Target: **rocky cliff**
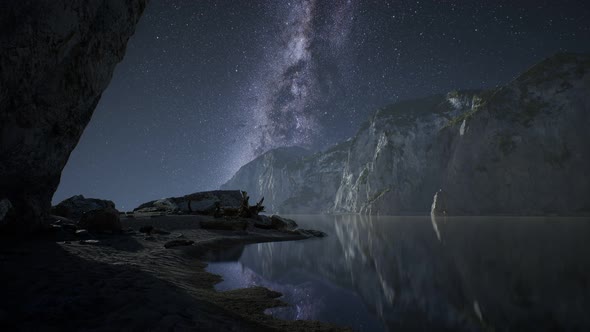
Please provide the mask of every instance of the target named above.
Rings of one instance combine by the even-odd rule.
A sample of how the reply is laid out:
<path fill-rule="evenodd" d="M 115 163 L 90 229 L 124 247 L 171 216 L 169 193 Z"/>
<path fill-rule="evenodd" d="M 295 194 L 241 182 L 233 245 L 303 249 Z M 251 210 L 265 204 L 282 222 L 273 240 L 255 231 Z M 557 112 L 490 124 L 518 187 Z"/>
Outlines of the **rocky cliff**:
<path fill-rule="evenodd" d="M 323 212 L 374 214 L 427 214 L 433 205 L 433 196 L 437 193 L 437 209 L 444 206 L 440 212 L 459 215 L 508 214 L 529 215 L 590 213 L 590 177 L 586 170 L 590 168 L 590 153 L 587 146 L 590 136 L 587 129 L 590 125 L 590 55 L 559 54 L 536 65 L 504 86 L 486 91 L 454 91 L 447 94 L 401 102 L 379 110 L 362 126 L 354 138 L 326 152 L 307 157 L 296 157 L 280 167 L 271 159 L 265 159 L 272 151 L 243 167 L 248 173 L 240 171 L 224 187 L 240 184 L 243 190 L 252 191 L 269 198 L 274 209 L 294 213 Z"/>
<path fill-rule="evenodd" d="M 321 153 L 312 154 L 308 151 L 297 147 L 280 148 L 267 152 L 241 168 L 221 189 L 230 190 L 240 189 L 247 191 L 250 196 L 257 200 L 260 196 L 265 198 L 264 204 L 267 212 L 289 212 L 308 213 L 327 212 L 334 199 L 334 194 L 338 188 L 343 168 L 341 161 L 345 158 L 348 152 L 349 142 L 345 142 Z"/>
<path fill-rule="evenodd" d="M 12 228 L 31 229 L 36 227 L 44 214 L 49 211 L 51 198 L 59 182 L 61 172 L 71 152 L 76 145 L 114 71 L 116 64 L 122 60 L 129 39 L 146 5 L 147 0 L 103 0 L 92 1 L 69 0 L 43 0 L 39 1 L 3 1 L 0 5 L 0 199 L 7 199 L 12 207 L 2 223 Z"/>

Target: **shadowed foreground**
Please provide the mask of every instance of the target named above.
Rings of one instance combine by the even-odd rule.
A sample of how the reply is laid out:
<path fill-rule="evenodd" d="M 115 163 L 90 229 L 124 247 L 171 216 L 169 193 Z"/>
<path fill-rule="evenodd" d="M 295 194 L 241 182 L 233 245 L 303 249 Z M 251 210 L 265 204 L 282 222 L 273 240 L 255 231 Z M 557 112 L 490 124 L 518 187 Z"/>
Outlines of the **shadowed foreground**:
<path fill-rule="evenodd" d="M 212 231 L 200 229 L 198 222 L 210 217 L 192 216 L 167 216 L 156 218 L 141 218 L 124 221 L 124 225 L 136 230 L 145 225 L 152 225 L 171 231 L 171 234 L 148 237 L 138 232 L 116 235 L 88 235 L 100 242 L 84 244 L 74 235 L 59 231 L 23 240 L 4 239 L 0 248 L 0 262 L 2 266 L 0 312 L 0 329 L 13 331 L 26 330 L 86 330 L 91 331 L 114 330 L 176 330 L 245 330 L 338 330 L 338 328 L 324 323 L 306 321 L 280 321 L 264 314 L 264 309 L 286 304 L 277 298 L 282 294 L 259 287 L 217 293 L 212 286 L 222 278 L 204 271 L 206 265 L 197 259 L 209 250 L 220 249 L 241 243 L 292 240 L 306 238 L 300 235 L 272 230 L 250 229 L 246 231 Z M 176 237 L 195 241 L 194 245 L 166 249 L 163 244 Z"/>

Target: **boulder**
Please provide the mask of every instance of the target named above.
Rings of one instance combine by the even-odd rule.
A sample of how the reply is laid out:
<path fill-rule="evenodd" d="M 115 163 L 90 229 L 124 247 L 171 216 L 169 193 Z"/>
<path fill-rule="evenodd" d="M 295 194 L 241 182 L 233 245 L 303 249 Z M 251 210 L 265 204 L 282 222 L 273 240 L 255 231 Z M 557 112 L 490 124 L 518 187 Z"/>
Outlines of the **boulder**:
<path fill-rule="evenodd" d="M 78 222 L 64 217 L 52 215 L 49 215 L 45 220 L 44 224 L 50 224 L 57 225 L 61 226 L 62 229 L 68 230 L 74 232 L 79 229 L 78 228 Z"/>
<path fill-rule="evenodd" d="M 207 214 L 213 214 L 217 208 L 222 209 L 239 209 L 242 197 L 241 192 L 237 190 L 219 190 L 215 191 L 210 191 L 193 193 L 185 196 L 165 198 L 144 203 L 137 207 L 133 212 L 140 213 L 160 213 L 169 214 L 173 213 L 178 214 L 190 213 Z"/>
<path fill-rule="evenodd" d="M 90 119 L 101 95 L 109 83 L 116 65 L 123 59 L 127 43 L 146 5 L 148 0 L 101 0 L 91 1 L 69 0 L 41 0 L 37 1 L 2 1 L 0 5 L 0 20 L 2 27 L 0 35 L 0 131 L 0 198 L 9 198 L 14 210 L 14 217 L 10 217 L 10 228 L 16 231 L 30 231 L 40 228 L 51 207 L 51 199 L 59 183 L 62 170 Z"/>
<path fill-rule="evenodd" d="M 293 230 L 297 228 L 298 226 L 296 222 L 290 219 L 284 218 L 277 215 L 272 215 L 270 218 L 272 226 L 273 229 L 282 230 Z"/>
<path fill-rule="evenodd" d="M 265 229 L 272 229 L 273 226 L 271 218 L 265 215 L 259 215 L 255 217 L 254 225 L 255 227 Z"/>
<path fill-rule="evenodd" d="M 78 236 L 88 236 L 89 234 L 89 232 L 85 229 L 78 229 L 80 230 L 76 230 L 75 233 Z"/>
<path fill-rule="evenodd" d="M 0 200 L 0 226 L 2 226 L 5 224 L 6 216 L 12 207 L 12 206 L 11 202 L 7 199 L 4 199 Z"/>
<path fill-rule="evenodd" d="M 275 215 L 270 216 L 262 215 L 258 215 L 254 220 L 254 226 L 258 228 L 264 229 L 287 230 L 295 230 L 298 226 L 295 221 Z"/>
<path fill-rule="evenodd" d="M 115 205 L 113 201 L 91 198 L 86 198 L 82 195 L 77 195 L 69 198 L 61 202 L 57 206 L 52 207 L 51 211 L 53 215 L 59 216 L 74 220 L 80 220 L 83 214 L 90 211 L 104 209 L 109 208 L 114 209 Z"/>
<path fill-rule="evenodd" d="M 119 211 L 113 208 L 106 208 L 91 211 L 84 213 L 79 223 L 79 227 L 86 229 L 90 231 L 109 232 L 116 232 L 121 231 L 122 228 L 119 216 Z"/>
<path fill-rule="evenodd" d="M 89 239 L 84 239 L 79 241 L 79 244 L 87 244 L 92 245 L 100 243 L 100 241 L 99 240 Z"/>
<path fill-rule="evenodd" d="M 173 202 L 171 198 L 166 198 L 142 204 L 141 206 L 134 210 L 134 212 L 145 213 L 159 213 L 168 214 L 175 213 L 178 209 L 177 205 Z"/>

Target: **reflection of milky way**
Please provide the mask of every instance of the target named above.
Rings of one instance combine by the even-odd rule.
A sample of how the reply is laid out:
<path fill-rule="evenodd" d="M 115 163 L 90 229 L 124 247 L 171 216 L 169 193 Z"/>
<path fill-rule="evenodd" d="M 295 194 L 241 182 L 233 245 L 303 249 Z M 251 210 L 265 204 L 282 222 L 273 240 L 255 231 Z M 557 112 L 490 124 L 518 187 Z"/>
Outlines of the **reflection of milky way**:
<path fill-rule="evenodd" d="M 282 146 L 312 146 L 320 135 L 321 125 L 318 119 L 317 101 L 325 96 L 320 96 L 320 75 L 318 69 L 318 58 L 336 57 L 345 43 L 352 20 L 352 3 L 344 1 L 331 4 L 321 3 L 315 0 L 301 0 L 284 4 L 278 10 L 278 15 L 285 18 L 277 22 L 282 26 L 276 28 L 280 38 L 275 44 L 265 47 L 267 54 L 261 66 L 260 75 L 253 81 L 248 90 L 250 94 L 244 108 L 253 113 L 255 122 L 251 128 L 256 128 L 246 135 L 250 148 L 247 156 L 242 156 L 242 162 L 258 155 L 270 149 Z"/>

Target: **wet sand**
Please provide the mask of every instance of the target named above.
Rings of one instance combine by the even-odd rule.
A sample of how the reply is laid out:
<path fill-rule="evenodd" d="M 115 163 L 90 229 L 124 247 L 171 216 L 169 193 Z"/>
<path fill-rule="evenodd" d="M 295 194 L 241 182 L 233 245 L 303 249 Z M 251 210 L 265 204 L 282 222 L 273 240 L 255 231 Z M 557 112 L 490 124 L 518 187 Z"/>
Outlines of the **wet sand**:
<path fill-rule="evenodd" d="M 123 226 L 135 230 L 122 234 L 89 234 L 85 239 L 99 240 L 99 243 L 81 243 L 79 237 L 69 232 L 59 230 L 22 239 L 6 237 L 0 240 L 0 288 L 2 295 L 0 302 L 0 330 L 9 331 L 191 331 L 251 331 L 277 330 L 300 331 L 338 331 L 344 329 L 325 323 L 310 321 L 283 321 L 264 314 L 266 308 L 288 305 L 280 300 L 281 294 L 261 287 L 218 292 L 213 287 L 222 277 L 204 271 L 207 265 L 200 260 L 207 252 L 247 243 L 305 239 L 302 235 L 279 231 L 258 229 L 251 226 L 245 231 L 221 231 L 200 229 L 199 221 L 211 219 L 203 216 L 173 216 L 122 218 Z M 151 240 L 137 230 L 146 224 L 172 232 L 167 235 L 154 235 Z M 193 245 L 166 249 L 164 243 L 179 238 L 195 241 Z"/>

